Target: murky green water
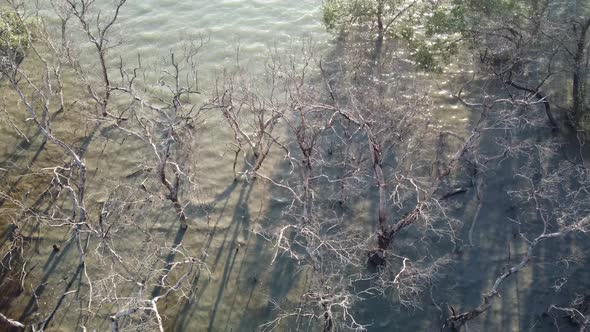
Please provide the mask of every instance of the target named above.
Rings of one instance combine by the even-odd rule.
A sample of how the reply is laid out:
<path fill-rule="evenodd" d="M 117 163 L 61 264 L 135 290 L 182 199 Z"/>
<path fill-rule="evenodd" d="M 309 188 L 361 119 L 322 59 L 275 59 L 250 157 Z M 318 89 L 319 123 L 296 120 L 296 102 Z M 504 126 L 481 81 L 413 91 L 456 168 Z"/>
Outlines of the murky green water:
<path fill-rule="evenodd" d="M 272 303 L 298 303 L 305 288 L 306 275 L 286 256 L 271 264 L 275 249 L 253 231 L 276 223 L 286 205 L 283 194 L 267 182 L 234 181 L 232 140 L 233 136 L 219 115 L 205 113 L 204 124 L 195 138 L 193 153 L 186 159 L 198 176 L 196 188 L 187 195 L 188 231 L 178 231 L 173 211 L 163 199 L 159 212 L 143 215 L 145 229 L 158 236 L 159 244 L 182 245 L 185 251 L 201 256 L 208 267 L 193 280 L 194 292 L 186 299 L 171 298 L 158 304 L 168 331 L 254 331 L 279 313 Z M 233 0 L 191 1 L 150 0 L 128 2 L 115 31 L 122 44 L 114 52 L 130 62 L 140 53 L 145 62 L 157 69 L 172 50 L 177 51 L 192 40 L 207 41 L 199 56 L 200 89 L 207 92 L 224 68 L 238 64 L 256 73 L 264 67 L 269 51 L 288 52 L 303 38 L 311 38 L 320 50 L 330 51 L 334 44 L 321 24 L 320 0 Z M 525 244 L 514 235 L 514 219 L 518 211 L 505 192 L 516 187 L 512 173 L 518 160 L 503 163 L 488 177 L 481 209 L 475 225 L 470 224 L 477 204 L 473 190 L 457 201 L 454 212 L 463 222 L 460 249 L 451 257 L 454 262 L 432 292 L 432 299 L 439 305 L 465 309 L 480 303 L 482 294 L 505 267 L 514 264 Z M 487 314 L 469 324 L 470 331 L 553 331 L 550 319 L 543 316 L 548 304 L 568 298 L 588 285 L 587 268 L 576 268 L 570 279 L 580 283 L 565 294 L 550 287 L 561 279 L 560 270 L 546 266 L 557 257 L 578 257 L 583 238 L 572 237 L 539 249 L 536 263 L 505 284 L 502 297 Z M 77 269 L 77 251 L 66 231 L 42 231 L 32 219 L 25 229 L 33 251 L 25 265 L 28 275 L 22 291 L 6 297 L 1 303 L 5 315 L 30 321 L 42 318 L 50 312 L 73 277 L 83 279 Z M 90 175 L 89 201 L 104 202 L 110 193 L 103 189 L 104 184 L 122 181 L 136 187 L 143 178 L 130 177 L 138 168 L 151 162 L 137 143 L 118 132 L 108 139 L 108 129 L 103 128 L 93 138 L 85 155 Z M 4 169 L 2 185 L 16 185 L 18 193 L 35 192 L 43 182 L 41 177 L 29 174 L 62 162 L 60 152 L 50 145 L 35 158 L 40 139 L 33 127 L 23 127 L 24 134 L 31 140 L 29 145 L 5 120 L 0 127 L 0 167 Z M 438 331 L 442 325 L 439 311 L 426 299 L 421 311 L 403 308 L 393 301 L 377 299 L 361 303 L 354 309 L 372 331 Z M 463 132 L 476 116 L 448 97 L 450 82 L 471 69 L 451 66 L 442 76 L 429 78 L 437 91 L 433 108 L 438 128 Z M 142 229 L 131 226 L 119 230 L 117 249 L 133 258 L 129 267 L 139 272 L 145 255 L 151 248 Z M 85 296 L 71 295 L 72 299 L 58 311 L 49 329 L 53 331 L 76 331 L 82 324 L 78 319 Z M 140 289 L 116 289 L 114 276 L 104 272 L 112 263 L 95 258 L 87 273 L 96 277 L 94 287 L 115 290 L 123 297 L 131 297 Z M 54 127 L 54 135 L 73 140 L 90 135 L 92 122 L 73 128 L 86 114 L 57 115 L 65 125 Z M 364 229 L 374 227 L 370 199 L 365 197 L 355 205 L 355 219 Z M 102 311 L 94 313 L 88 327 L 103 331 L 110 330 L 107 314 L 118 310 L 106 304 Z M 265 170 L 278 177 L 288 172 L 280 153 L 275 153 L 266 162 Z M 0 234 L 9 234 L 9 204 L 0 207 Z M 131 216 L 140 215 L 146 206 L 139 202 L 127 213 Z M 496 131 L 485 134 L 481 144 L 492 146 Z M 9 112 L 15 122 L 22 126 L 25 114 Z M 295 331 L 298 325 L 281 325 L 278 330 Z M 437 239 L 417 238 L 412 245 Z M 52 244 L 61 245 L 61 252 L 53 252 Z M 35 64 L 24 62 L 25 68 L 34 69 Z M 17 171 L 29 165 L 31 171 Z"/>
<path fill-rule="evenodd" d="M 125 49 L 121 52 L 132 57 L 139 51 L 144 57 L 155 58 L 167 55 L 168 51 L 180 47 L 183 42 L 203 38 L 207 40 L 206 52 L 202 53 L 200 67 L 202 72 L 209 75 L 213 72 L 218 72 L 229 65 L 235 65 L 237 60 L 243 65 L 253 64 L 258 67 L 265 59 L 270 49 L 284 50 L 303 37 L 311 37 L 319 43 L 325 43 L 328 37 L 321 23 L 320 1 L 314 0 L 293 1 L 285 0 L 251 1 L 167 1 L 151 0 L 153 1 L 130 2 L 126 7 L 121 20 L 119 32 L 125 42 Z"/>

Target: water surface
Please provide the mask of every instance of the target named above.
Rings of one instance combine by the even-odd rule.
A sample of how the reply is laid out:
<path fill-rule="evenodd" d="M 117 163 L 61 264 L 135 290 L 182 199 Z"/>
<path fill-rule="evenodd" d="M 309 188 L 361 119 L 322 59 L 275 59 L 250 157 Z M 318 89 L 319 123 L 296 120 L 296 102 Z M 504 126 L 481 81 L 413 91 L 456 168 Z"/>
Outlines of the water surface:
<path fill-rule="evenodd" d="M 186 232 L 178 230 L 172 209 L 163 202 L 161 210 L 143 216 L 146 226 L 164 244 L 182 244 L 187 251 L 201 254 L 208 268 L 194 280 L 194 293 L 189 300 L 172 298 L 159 304 L 167 329 L 182 331 L 254 331 L 279 313 L 273 303 L 298 303 L 306 287 L 306 277 L 288 257 L 281 257 L 271 265 L 275 249 L 253 231 L 260 227 L 272 226 L 283 218 L 282 211 L 286 206 L 285 195 L 267 182 L 234 181 L 232 134 L 219 114 L 203 114 L 205 123 L 194 140 L 194 152 L 186 160 L 199 176 L 195 190 L 188 195 L 189 228 Z M 157 73 L 172 51 L 178 52 L 190 42 L 203 40 L 205 44 L 199 55 L 200 88 L 204 93 L 212 89 L 215 80 L 225 69 L 240 65 L 254 73 L 261 72 L 270 52 L 288 53 L 304 39 L 311 39 L 326 57 L 335 43 L 321 25 L 320 0 L 238 0 L 185 1 L 151 0 L 127 2 L 114 32 L 122 44 L 112 51 L 111 63 L 116 63 L 118 56 L 131 63 L 139 54 Z M 488 289 L 497 275 L 524 251 L 524 243 L 514 236 L 514 219 L 519 212 L 505 192 L 517 188 L 512 173 L 520 161 L 511 159 L 490 173 L 478 219 L 471 223 L 477 204 L 473 189 L 457 200 L 453 213 L 465 223 L 460 248 L 452 258 L 455 262 L 440 283 L 432 289 L 432 300 L 441 305 L 461 306 L 461 310 L 479 304 L 482 293 Z M 556 258 L 576 255 L 581 238 L 573 237 L 539 249 L 539 264 L 525 270 L 505 284 L 503 297 L 490 312 L 469 324 L 477 331 L 551 331 L 555 329 L 543 315 L 547 304 L 569 298 L 579 287 L 565 295 L 550 288 L 562 275 L 545 266 Z M 33 239 L 35 253 L 26 264 L 32 268 L 25 290 L 4 306 L 4 313 L 9 317 L 33 319 L 37 310 L 43 316 L 52 310 L 55 299 L 60 297 L 71 275 L 77 275 L 77 252 L 63 231 L 48 231 L 41 233 L 32 221 L 26 233 Z M 109 194 L 101 185 L 129 180 L 130 186 L 137 186 L 143 178 L 130 177 L 138 168 L 151 162 L 140 144 L 115 133 L 112 140 L 103 139 L 109 134 L 104 128 L 92 139 L 85 157 L 90 171 L 89 201 L 104 202 Z M 409 310 L 398 305 L 393 297 L 387 300 L 378 298 L 360 304 L 355 309 L 371 331 L 439 331 L 441 324 L 439 311 L 427 300 L 421 310 Z M 25 133 L 32 141 L 27 143 L 4 121 L 1 128 L 0 168 L 31 166 L 34 171 L 61 162 L 60 152 L 51 146 L 35 157 L 41 139 L 30 126 Z M 448 67 L 443 75 L 428 77 L 435 101 L 432 108 L 437 128 L 464 133 L 476 116 L 448 96 L 454 80 L 465 74 L 465 65 Z M 54 127 L 55 134 L 75 142 L 92 133 L 92 123 L 83 121 L 84 114 L 66 114 Z M 151 245 L 139 245 L 145 238 L 141 230 L 128 228 L 117 246 L 140 262 Z M 51 326 L 55 331 L 74 331 L 80 328 L 75 320 L 78 302 L 73 301 L 59 311 Z M 363 229 L 375 227 L 371 197 L 364 197 L 356 203 L 354 219 Z M 23 182 L 18 171 L 11 171 L 4 181 L 14 185 L 22 192 L 34 191 L 43 181 L 29 174 Z M 279 178 L 289 172 L 280 153 L 274 153 L 266 163 L 265 170 Z M 88 325 L 102 331 L 110 329 L 107 314 L 117 309 L 107 307 Z M 485 134 L 481 144 L 487 147 L 494 147 L 495 130 Z M 582 268 L 573 272 L 581 286 L 586 282 L 587 270 Z M 119 290 L 123 296 L 130 296 L 139 290 L 135 288 Z M 94 286 L 109 288 L 108 277 L 103 278 Z M 280 325 L 279 330 L 294 331 L 298 325 Z M 65 243 L 59 253 L 53 251 L 52 244 Z M 7 220 L 1 220 L 2 233 L 10 229 Z M 24 121 L 25 114 L 11 113 L 15 120 Z M 132 212 L 139 215 L 143 208 L 139 203 Z M 100 263 L 97 258 L 96 276 L 101 276 Z M 24 63 L 25 68 L 35 67 L 33 63 Z M 541 139 L 549 132 L 536 133 Z M 40 301 L 32 295 L 34 289 Z M 426 238 L 419 241 L 437 241 Z"/>

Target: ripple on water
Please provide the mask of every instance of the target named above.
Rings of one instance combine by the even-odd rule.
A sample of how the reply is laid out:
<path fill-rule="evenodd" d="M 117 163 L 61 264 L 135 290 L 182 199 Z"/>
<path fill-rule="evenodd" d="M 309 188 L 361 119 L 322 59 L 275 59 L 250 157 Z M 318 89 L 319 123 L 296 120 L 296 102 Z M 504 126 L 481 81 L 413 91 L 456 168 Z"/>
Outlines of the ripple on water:
<path fill-rule="evenodd" d="M 142 59 L 155 61 L 170 49 L 179 48 L 184 41 L 200 34 L 206 34 L 209 40 L 206 51 L 201 54 L 201 72 L 215 71 L 235 58 L 236 46 L 240 44 L 240 55 L 242 59 L 261 59 L 270 46 L 280 49 L 286 49 L 291 39 L 307 35 L 321 34 L 325 36 L 325 31 L 321 23 L 320 0 L 299 1 L 277 0 L 232 0 L 210 1 L 201 0 L 185 1 L 151 0 L 129 3 L 122 13 L 121 32 L 125 40 L 125 47 L 120 49 L 124 58 L 133 59 L 138 50 L 142 51 Z"/>

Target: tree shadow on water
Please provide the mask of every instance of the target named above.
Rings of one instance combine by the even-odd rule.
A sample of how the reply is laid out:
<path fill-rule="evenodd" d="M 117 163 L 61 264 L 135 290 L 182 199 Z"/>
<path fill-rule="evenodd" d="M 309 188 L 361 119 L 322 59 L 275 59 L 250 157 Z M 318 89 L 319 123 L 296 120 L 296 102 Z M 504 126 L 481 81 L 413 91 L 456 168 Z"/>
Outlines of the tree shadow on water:
<path fill-rule="evenodd" d="M 245 238 L 246 242 L 249 233 L 250 223 L 249 199 L 255 184 L 244 183 L 241 188 L 238 200 L 235 207 L 231 224 L 235 227 L 229 245 L 230 250 L 227 255 L 222 276 L 214 306 L 210 314 L 209 325 L 207 330 L 212 332 L 214 325 L 216 316 L 225 291 L 230 279 L 237 257 L 241 253 L 239 252 L 240 246 L 238 240 L 240 234 Z M 217 254 L 213 266 L 212 271 L 213 273 L 221 256 L 226 247 L 227 236 L 231 228 L 228 228 Z"/>
<path fill-rule="evenodd" d="M 164 261 L 165 265 L 162 272 L 163 275 L 167 275 L 172 267 L 174 263 L 176 255 L 176 250 L 170 250 Z M 181 244 L 187 229 L 183 228 L 184 227 L 179 227 L 173 242 L 172 248 L 177 248 Z M 153 298 L 161 295 L 162 290 L 164 285 L 159 284 L 159 285 L 155 287 L 152 291 L 151 296 Z"/>
<path fill-rule="evenodd" d="M 212 328 L 218 309 L 238 255 L 240 247 L 238 240 L 240 233 L 247 241 L 250 225 L 250 216 L 248 204 L 254 184 L 245 182 L 241 183 L 235 180 L 214 198 L 214 203 L 210 210 L 214 209 L 215 205 L 221 203 L 221 205 L 215 213 L 218 215 L 212 228 L 208 231 L 207 240 L 201 247 L 201 252 L 208 252 L 222 222 L 231 198 L 233 192 L 239 188 L 239 196 L 232 214 L 232 219 L 228 227 L 223 236 L 223 239 L 209 268 L 212 274 L 214 274 L 223 255 L 227 250 L 227 244 L 232 227 L 234 227 L 229 246 L 230 250 L 227 254 L 227 256 L 215 303 L 210 315 L 209 329 Z M 199 304 L 203 295 L 212 282 L 211 277 L 208 277 L 200 287 L 193 300 L 187 300 L 179 311 L 174 325 L 176 329 L 183 330 L 187 328 L 187 324 L 190 324 L 191 318 L 199 308 Z M 202 277 L 202 272 L 198 272 L 192 282 L 192 287 L 197 288 Z M 206 219 L 210 220 L 209 215 Z"/>
<path fill-rule="evenodd" d="M 67 243 L 60 251 L 57 255 L 53 252 L 51 253 L 43 270 L 43 274 L 38 285 L 34 290 L 31 298 L 20 316 L 19 321 L 23 321 L 38 309 L 37 306 L 37 298 L 41 296 L 45 290 L 48 285 L 48 281 L 55 271 L 57 267 L 68 255 L 73 247 L 73 243 L 75 242 L 75 238 L 71 238 Z M 79 273 L 79 267 L 76 272 Z M 71 287 L 71 284 L 68 286 Z"/>

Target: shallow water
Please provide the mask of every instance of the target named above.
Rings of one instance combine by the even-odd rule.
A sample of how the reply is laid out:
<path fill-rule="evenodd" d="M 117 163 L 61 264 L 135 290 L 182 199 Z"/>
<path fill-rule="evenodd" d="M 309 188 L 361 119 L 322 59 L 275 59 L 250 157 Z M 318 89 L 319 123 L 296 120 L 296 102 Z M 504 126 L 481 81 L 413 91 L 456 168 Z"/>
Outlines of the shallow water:
<path fill-rule="evenodd" d="M 287 266 L 290 261 L 281 259 L 272 266 L 268 265 L 272 253 L 265 242 L 250 232 L 257 225 L 279 217 L 283 206 L 280 193 L 272 197 L 270 187 L 263 183 L 234 182 L 232 149 L 227 143 L 233 139 L 221 118 L 215 114 L 205 114 L 194 153 L 189 160 L 200 176 L 197 189 L 188 200 L 195 208 L 194 214 L 189 213 L 189 232 L 177 232 L 173 212 L 164 203 L 161 214 L 145 216 L 148 229 L 164 242 L 178 244 L 181 240 L 186 251 L 196 254 L 206 252 L 207 271 L 195 281 L 194 295 L 191 303 L 163 303 L 159 305 L 168 329 L 193 331 L 254 330 L 272 317 L 269 299 L 286 296 L 295 279 Z M 264 61 L 271 52 L 283 52 L 303 38 L 325 42 L 327 36 L 319 20 L 318 1 L 283 1 L 130 1 L 124 8 L 113 35 L 120 39 L 122 45 L 111 53 L 133 62 L 139 53 L 151 69 L 150 73 L 156 73 L 162 62 L 168 61 L 171 52 L 180 52 L 190 41 L 205 42 L 205 48 L 199 53 L 199 81 L 202 90 L 208 91 L 213 81 L 226 67 L 239 65 L 255 72 L 264 67 Z M 25 223 L 26 233 L 35 243 L 33 255 L 24 265 L 30 268 L 30 283 L 21 294 L 3 304 L 5 315 L 23 318 L 36 311 L 45 316 L 52 310 L 55 301 L 64 291 L 64 282 L 78 276 L 76 250 L 68 234 L 60 231 L 39 233 L 35 222 Z M 108 132 L 103 128 L 100 133 L 95 133 L 84 156 L 89 170 L 88 201 L 105 201 L 110 194 L 103 189 L 105 181 L 115 183 L 133 173 L 142 164 L 151 162 L 132 140 L 122 143 L 122 137 L 116 134 L 113 140 L 105 141 L 100 138 Z M 2 146 L 0 150 L 3 169 L 10 169 L 4 174 L 3 187 L 14 186 L 16 192 L 36 192 L 45 181 L 28 175 L 27 180 L 21 181 L 19 168 L 31 163 L 34 169 L 53 166 L 60 163 L 59 150 L 49 145 L 38 157 L 33 157 L 40 144 L 40 137 L 31 126 L 23 130 L 30 144 L 15 132 L 9 123 L 2 122 Z M 91 133 L 91 125 L 81 126 L 83 115 L 70 114 L 57 116 L 53 134 L 69 142 Z M 140 262 L 148 247 L 135 244 L 143 242 L 142 234 L 127 228 L 124 239 L 115 248 Z M 79 329 L 74 320 L 76 309 L 68 304 L 54 318 L 51 329 L 65 331 Z M 1 234 L 9 234 L 12 229 L 5 217 L 12 207 L 4 201 Z M 90 325 L 99 330 L 110 330 L 108 319 L 100 319 Z M 11 113 L 13 121 L 22 125 L 25 114 Z M 100 276 L 102 272 L 90 267 L 100 262 L 88 263 L 90 275 Z M 109 278 L 98 277 L 93 286 L 100 288 Z M 135 289 L 119 289 L 122 296 L 134 294 Z M 37 63 L 24 62 L 22 67 L 32 71 Z M 92 64 L 93 54 L 89 52 L 80 54 Z M 33 289 L 42 300 L 38 303 L 31 298 Z M 277 156 L 266 161 L 271 166 L 279 161 Z M 90 50 L 74 33 L 73 37 L 81 43 L 82 49 Z M 58 253 L 52 250 L 54 243 L 62 248 Z M 51 11 L 41 12 L 52 20 Z M 75 91 L 75 87 L 66 86 L 66 92 Z M 16 97 L 9 94 L 7 105 Z M 108 3 L 101 1 L 98 5 L 108 7 Z M 277 273 L 286 275 L 277 280 Z"/>
<path fill-rule="evenodd" d="M 196 138 L 194 152 L 188 159 L 195 173 L 200 175 L 197 186 L 188 199 L 189 229 L 185 232 L 176 230 L 173 210 L 163 202 L 159 213 L 144 216 L 148 228 L 168 244 L 183 244 L 183 248 L 194 253 L 206 252 L 204 260 L 211 274 L 203 272 L 194 282 L 194 297 L 189 301 L 170 300 L 159 304 L 167 330 L 190 331 L 253 331 L 276 316 L 277 312 L 270 300 L 297 303 L 305 286 L 305 276 L 289 258 L 282 257 L 270 265 L 275 249 L 252 231 L 280 220 L 285 204 L 284 195 L 268 183 L 234 181 L 233 170 L 232 135 L 218 114 L 204 114 L 205 123 Z M 321 23 L 320 1 L 263 0 L 203 1 L 148 0 L 128 2 L 122 12 L 115 34 L 123 41 L 115 52 L 127 61 L 133 61 L 138 53 L 156 69 L 172 51 L 177 51 L 192 40 L 207 40 L 199 56 L 200 87 L 206 92 L 224 68 L 238 64 L 254 72 L 260 71 L 271 49 L 287 53 L 303 38 L 311 38 L 319 49 L 329 49 L 333 44 Z M 482 295 L 502 269 L 512 264 L 524 248 L 523 242 L 513 236 L 513 223 L 509 219 L 517 213 L 505 191 L 517 187 L 512 174 L 518 161 L 505 162 L 489 176 L 478 221 L 472 228 L 471 221 L 477 204 L 473 190 L 458 200 L 454 213 L 464 221 L 460 253 L 452 257 L 455 262 L 433 292 L 435 301 L 464 309 L 479 304 Z M 555 257 L 573 256 L 584 248 L 581 238 L 572 237 L 538 248 L 538 264 L 526 269 L 504 285 L 502 299 L 485 315 L 469 324 L 472 331 L 551 331 L 555 328 L 543 314 L 548 303 L 569 297 L 586 286 L 587 267 L 573 271 L 579 284 L 565 295 L 550 288 L 561 276 L 544 265 Z M 31 270 L 25 291 L 3 305 L 5 315 L 17 318 L 32 313 L 37 304 L 42 317 L 50 311 L 77 267 L 77 253 L 67 234 L 61 231 L 40 233 L 32 221 L 26 232 L 35 242 L 35 253 L 27 263 Z M 109 193 L 99 189 L 106 181 L 116 182 L 128 177 L 139 165 L 151 163 L 136 142 L 123 140 L 122 134 L 115 134 L 114 140 L 104 140 L 97 134 L 85 155 L 89 171 L 89 201 L 104 201 Z M 357 308 L 363 323 L 372 324 L 368 331 L 439 331 L 441 324 L 438 311 L 428 302 L 421 310 L 408 310 L 390 302 L 376 299 Z M 462 131 L 469 127 L 475 115 L 451 100 L 448 95 L 453 74 L 461 75 L 463 71 L 451 66 L 442 77 L 433 77 L 431 86 L 437 90 L 434 111 L 440 129 Z M 5 121 L 0 128 L 0 167 L 7 169 L 28 164 L 39 146 L 39 136 L 28 146 Z M 76 301 L 58 312 L 50 328 L 56 331 L 78 331 Z M 143 240 L 141 231 L 129 228 L 117 249 L 137 258 L 138 265 L 147 247 L 134 245 Z M 30 176 L 21 182 L 19 172 L 11 171 L 2 184 L 18 182 L 18 192 L 34 192 L 42 181 Z M 370 198 L 356 202 L 355 219 L 365 227 L 374 227 Z M 48 146 L 33 163 L 34 170 L 60 163 L 60 152 Z M 289 171 L 282 161 L 280 153 L 275 153 L 266 162 L 265 170 L 279 177 Z M 91 132 L 92 125 L 72 133 L 72 125 L 54 128 L 56 135 L 74 140 Z M 101 331 L 110 329 L 107 317 L 98 315 L 91 326 Z M 63 115 L 64 124 L 76 123 L 84 114 Z M 482 145 L 493 146 L 494 132 L 484 134 Z M 5 234 L 10 229 L 7 220 L 0 219 L 0 233 Z M 54 252 L 51 246 L 56 243 L 64 244 L 59 253 Z M 293 331 L 298 327 L 282 325 L 278 330 Z M 15 121 L 24 121 L 24 115 L 11 113 Z M 125 297 L 138 289 L 120 289 Z M 24 133 L 33 138 L 34 131 L 31 126 Z M 411 245 L 437 239 L 423 238 Z M 39 298 L 39 305 L 32 293 L 34 288 Z M 139 214 L 143 208 L 140 204 L 134 207 Z M 104 312 L 112 312 L 116 308 L 106 308 Z"/>
<path fill-rule="evenodd" d="M 143 57 L 154 58 L 165 56 L 169 50 L 177 49 L 185 41 L 203 37 L 207 42 L 206 52 L 201 53 L 200 70 L 205 73 L 218 72 L 240 60 L 242 65 L 253 64 L 258 67 L 265 59 L 270 49 L 285 50 L 299 38 L 310 37 L 324 44 L 328 37 L 321 22 L 320 1 L 314 0 L 291 1 L 287 0 L 254 0 L 204 1 L 200 0 L 184 1 L 173 1 L 151 0 L 152 1 L 129 2 L 121 16 L 119 32 L 125 43 L 124 53 L 133 58 L 138 51 Z"/>

